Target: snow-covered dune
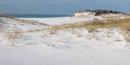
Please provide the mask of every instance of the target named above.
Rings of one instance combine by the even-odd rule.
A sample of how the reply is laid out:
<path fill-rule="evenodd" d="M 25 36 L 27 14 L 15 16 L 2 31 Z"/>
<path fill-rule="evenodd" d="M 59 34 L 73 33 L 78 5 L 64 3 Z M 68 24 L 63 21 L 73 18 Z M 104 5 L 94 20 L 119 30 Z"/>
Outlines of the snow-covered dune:
<path fill-rule="evenodd" d="M 1 17 L 0 18 L 0 65 L 128 65 L 130 64 L 129 59 L 130 61 L 130 44 L 125 41 L 123 33 L 119 28 L 107 28 L 97 29 L 90 33 L 89 33 L 87 29 L 80 28 L 62 30 L 58 30 L 55 34 L 49 34 L 49 31 L 46 29 L 52 25 L 56 25 L 73 23 L 91 20 L 94 18 L 102 19 L 102 17 L 96 16 L 92 17 L 82 18 L 71 18 L 67 17 L 55 18 L 18 18 L 20 19 L 38 21 L 34 23 L 32 23 L 20 22 L 20 21 L 12 19 Z M 43 23 L 48 25 L 42 25 L 39 23 Z"/>

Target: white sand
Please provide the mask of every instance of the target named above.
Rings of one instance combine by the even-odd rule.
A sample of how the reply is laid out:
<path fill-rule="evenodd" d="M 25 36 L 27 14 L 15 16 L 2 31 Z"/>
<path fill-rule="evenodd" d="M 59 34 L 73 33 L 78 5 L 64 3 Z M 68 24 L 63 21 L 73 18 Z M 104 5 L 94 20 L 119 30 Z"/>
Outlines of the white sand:
<path fill-rule="evenodd" d="M 130 65 L 130 61 L 129 63 L 130 57 L 130 44 L 126 43 L 123 36 L 120 31 L 116 31 L 119 29 L 115 28 L 107 29 L 106 28 L 102 29 L 97 29 L 97 30 L 90 33 L 85 29 L 79 29 L 63 31 L 61 30 L 57 31 L 55 34 L 49 35 L 48 36 L 48 32 L 45 30 L 37 32 L 28 32 L 28 30 L 32 29 L 45 29 L 50 26 L 41 25 L 39 24 L 35 24 L 21 23 L 17 21 L 1 17 L 0 20 L 2 20 L 1 26 L 0 29 L 1 29 L 0 34 L 0 65 Z M 19 19 L 35 20 L 39 22 L 42 22 L 49 25 L 56 25 L 68 23 L 72 23 L 90 20 L 94 18 L 102 18 L 100 17 L 78 18 L 61 17 L 63 18 L 21 18 Z M 10 34 L 9 33 L 13 34 L 13 30 L 22 30 L 20 35 L 14 37 L 14 39 L 10 40 L 8 40 L 6 35 Z M 12 42 L 14 43 L 14 47 L 12 47 Z M 118 41 L 115 40 L 120 40 Z"/>

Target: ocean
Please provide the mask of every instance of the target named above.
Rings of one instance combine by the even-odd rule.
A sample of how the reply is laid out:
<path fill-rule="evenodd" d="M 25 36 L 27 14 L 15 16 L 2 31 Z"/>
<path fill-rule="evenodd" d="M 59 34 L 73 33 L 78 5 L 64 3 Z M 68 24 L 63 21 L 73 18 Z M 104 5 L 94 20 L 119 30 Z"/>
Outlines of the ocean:
<path fill-rule="evenodd" d="M 60 17 L 67 17 L 71 15 L 61 15 L 49 14 L 4 14 L 6 15 L 17 18 L 47 18 Z"/>

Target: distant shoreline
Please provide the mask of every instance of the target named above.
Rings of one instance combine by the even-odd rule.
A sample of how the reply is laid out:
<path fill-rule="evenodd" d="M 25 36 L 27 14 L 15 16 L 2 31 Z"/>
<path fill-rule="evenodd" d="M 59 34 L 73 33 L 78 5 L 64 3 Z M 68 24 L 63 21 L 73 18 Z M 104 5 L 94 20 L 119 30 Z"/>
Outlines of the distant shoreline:
<path fill-rule="evenodd" d="M 47 18 L 60 17 L 67 17 L 71 15 L 66 15 L 54 14 L 4 14 L 11 17 L 20 18 Z"/>

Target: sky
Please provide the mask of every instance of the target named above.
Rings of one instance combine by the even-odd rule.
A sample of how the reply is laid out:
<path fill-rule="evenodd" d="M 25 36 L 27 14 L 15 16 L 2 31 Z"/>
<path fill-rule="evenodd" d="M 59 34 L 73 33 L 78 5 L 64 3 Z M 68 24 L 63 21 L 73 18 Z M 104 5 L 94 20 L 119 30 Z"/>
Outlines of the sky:
<path fill-rule="evenodd" d="M 83 9 L 81 10 L 91 9 L 89 10 L 104 9 L 118 11 L 130 13 L 130 0 L 0 0 L 0 13 L 4 13 L 17 14 L 65 14 L 69 15 L 74 14 L 76 10 Z"/>

